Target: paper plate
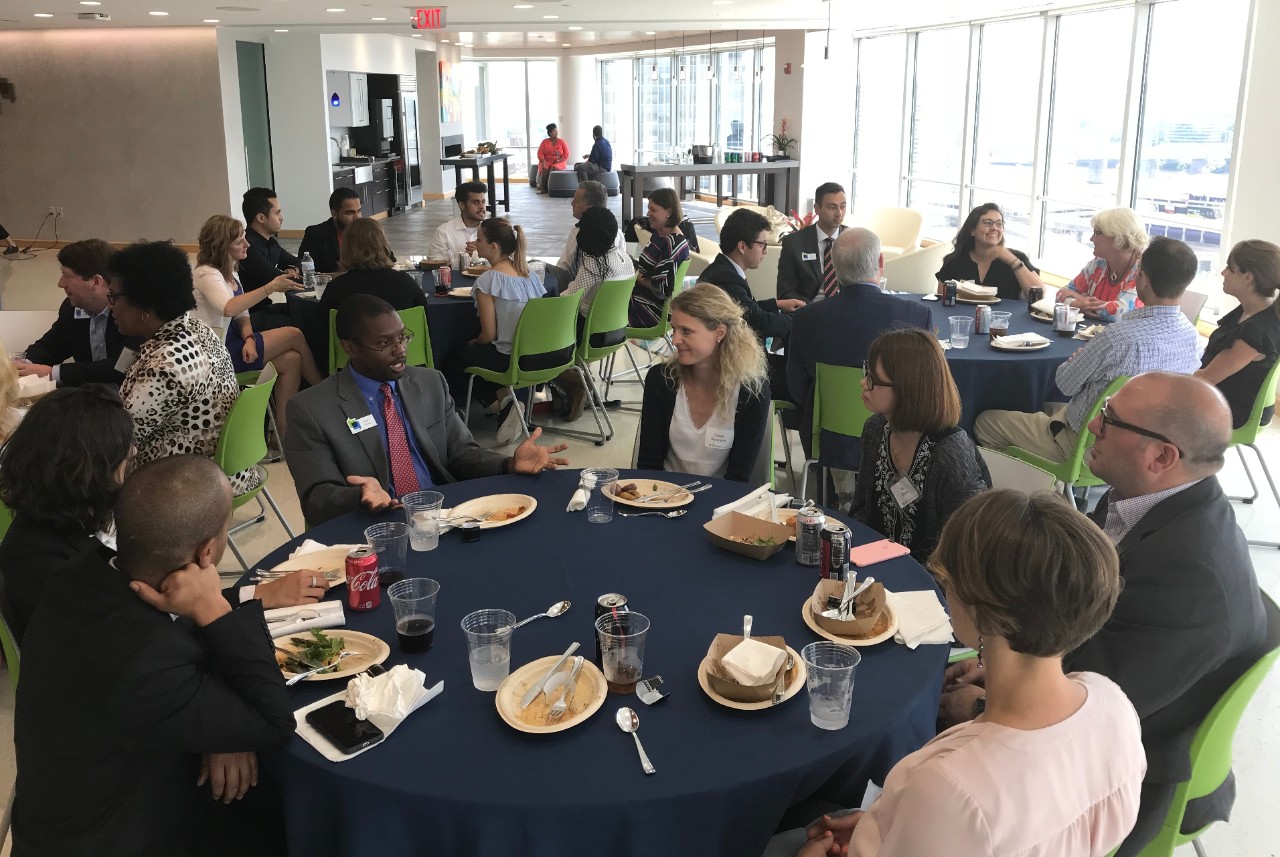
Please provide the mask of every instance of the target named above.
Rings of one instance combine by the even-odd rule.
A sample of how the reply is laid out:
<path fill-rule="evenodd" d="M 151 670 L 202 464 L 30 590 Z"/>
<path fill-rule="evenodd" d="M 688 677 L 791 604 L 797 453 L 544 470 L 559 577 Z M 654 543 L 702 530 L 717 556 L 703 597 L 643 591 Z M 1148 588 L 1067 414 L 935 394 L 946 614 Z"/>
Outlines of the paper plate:
<path fill-rule="evenodd" d="M 389 645 L 380 638 L 365 633 L 347 630 L 343 628 L 322 629 L 326 636 L 343 638 L 343 650 L 357 653 L 338 662 L 336 671 L 312 675 L 302 681 L 306 682 L 342 679 L 348 679 L 374 665 L 383 663 L 390 655 Z M 283 649 L 296 652 L 299 648 L 291 642 L 293 637 L 307 637 L 310 631 L 302 631 L 295 634 L 275 639 L 273 644 Z M 281 669 L 286 680 L 296 674 Z"/>
<path fill-rule="evenodd" d="M 506 526 L 525 519 L 535 511 L 538 502 L 533 497 L 521 494 L 500 494 L 481 497 L 462 503 L 452 509 L 442 510 L 441 515 L 444 518 L 467 516 L 474 516 L 478 517 L 495 510 L 514 509 L 521 506 L 525 507 L 524 511 L 514 517 L 501 520 L 487 520 L 480 523 L 480 529 L 491 529 Z M 456 523 L 440 528 L 444 531 L 458 527 Z"/>
<path fill-rule="evenodd" d="M 728 699 L 716 693 L 712 688 L 707 678 L 708 668 L 708 658 L 704 657 L 698 667 L 698 682 L 703 691 L 714 701 L 726 707 L 739 710 L 760 710 L 774 707 L 774 703 L 770 700 L 759 702 L 742 702 Z M 795 665 L 790 671 L 790 678 L 779 705 L 794 697 L 805 686 L 807 672 L 803 659 L 790 645 L 785 648 Z"/>
<path fill-rule="evenodd" d="M 992 305 L 1000 303 L 1000 297 L 986 298 L 973 298 L 957 296 L 956 300 L 959 303 L 974 305 Z"/>
<path fill-rule="evenodd" d="M 668 500 L 644 502 L 640 502 L 621 498 L 615 494 L 614 498 L 616 503 L 636 508 L 665 510 L 678 508 L 687 505 L 693 501 L 693 494 L 687 491 L 682 491 Z M 661 491 L 672 491 L 680 487 L 678 483 L 673 483 L 659 480 L 634 478 L 628 479 L 620 477 L 614 488 L 634 483 L 641 497 Z"/>
<path fill-rule="evenodd" d="M 810 605 L 811 598 L 807 598 L 802 606 L 802 616 L 806 624 L 814 633 L 830 641 L 855 647 L 863 647 L 875 645 L 892 638 L 898 629 L 899 623 L 895 612 L 891 605 L 886 604 L 886 610 L 889 614 L 889 625 L 886 631 L 878 635 L 867 638 L 846 637 L 834 634 L 821 627 L 816 621 Z"/>
<path fill-rule="evenodd" d="M 350 546 L 337 546 L 288 559 L 271 568 L 271 571 L 286 572 L 304 569 L 322 572 L 331 586 L 345 584 L 345 561 L 350 550 Z"/>
<path fill-rule="evenodd" d="M 457 298 L 471 299 L 473 296 L 473 287 L 468 286 L 464 287 L 453 288 L 448 291 L 447 296 Z"/>
<path fill-rule="evenodd" d="M 543 677 L 561 656 L 551 655 L 526 664 L 508 676 L 498 688 L 495 695 L 495 706 L 502 720 L 518 731 L 537 734 L 560 732 L 585 722 L 602 707 L 609 690 L 603 673 L 589 660 L 585 660 L 577 679 L 575 696 L 569 709 L 559 722 L 551 724 L 545 722 L 551 704 L 541 692 L 527 709 L 520 709 L 520 701 L 529 688 Z M 571 668 L 572 660 L 568 660 L 559 671 L 567 673 Z"/>
<path fill-rule="evenodd" d="M 483 265 L 479 265 L 475 266 L 469 266 L 461 271 L 464 276 L 471 277 L 478 277 L 488 271 L 492 270 L 491 266 Z"/>
<path fill-rule="evenodd" d="M 445 259 L 424 259 L 417 262 L 417 267 L 423 270 L 435 270 L 450 265 L 449 260 Z"/>
<path fill-rule="evenodd" d="M 1011 352 L 1037 351 L 1046 348 L 1052 344 L 1051 340 L 1024 346 L 1011 346 L 999 344 L 993 340 L 989 342 L 993 349 L 1002 351 Z"/>
<path fill-rule="evenodd" d="M 1042 314 L 1037 311 L 1033 310 L 1028 313 L 1032 319 L 1039 322 L 1051 324 L 1054 320 L 1051 315 Z"/>

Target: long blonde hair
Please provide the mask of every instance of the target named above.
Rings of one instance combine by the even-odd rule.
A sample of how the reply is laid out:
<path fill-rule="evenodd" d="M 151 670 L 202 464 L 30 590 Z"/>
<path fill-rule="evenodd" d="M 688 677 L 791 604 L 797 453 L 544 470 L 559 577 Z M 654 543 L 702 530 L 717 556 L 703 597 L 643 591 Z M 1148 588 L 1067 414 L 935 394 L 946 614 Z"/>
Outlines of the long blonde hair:
<path fill-rule="evenodd" d="M 226 280 L 231 281 L 236 265 L 230 259 L 230 246 L 244 231 L 244 225 L 238 220 L 225 215 L 216 214 L 208 218 L 202 227 L 198 236 L 199 246 L 196 265 L 207 265 L 218 270 Z"/>
<path fill-rule="evenodd" d="M 678 311 L 697 320 L 711 331 L 722 325 L 726 328 L 726 335 L 717 348 L 715 356 L 718 366 L 717 408 L 727 417 L 733 417 L 729 410 L 729 403 L 739 388 L 744 388 L 753 396 L 760 396 L 767 378 L 767 366 L 763 350 L 755 334 L 745 321 L 742 308 L 721 288 L 711 283 L 700 283 L 676 295 L 672 302 L 671 312 Z M 685 380 L 691 370 L 681 365 L 673 354 L 663 368 L 669 378 L 680 384 Z"/>
<path fill-rule="evenodd" d="M 9 410 L 19 398 L 19 378 L 16 368 L 10 360 L 6 351 L 0 348 L 0 444 L 8 441 L 8 432 L 12 427 L 6 425 Z"/>

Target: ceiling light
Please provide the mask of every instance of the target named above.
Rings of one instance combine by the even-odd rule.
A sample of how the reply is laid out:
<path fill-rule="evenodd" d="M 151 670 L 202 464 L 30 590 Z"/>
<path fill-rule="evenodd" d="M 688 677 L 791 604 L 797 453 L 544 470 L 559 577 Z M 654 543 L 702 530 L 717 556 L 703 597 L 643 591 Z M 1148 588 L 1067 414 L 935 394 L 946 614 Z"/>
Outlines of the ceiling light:
<path fill-rule="evenodd" d="M 98 6 L 102 4 L 96 0 L 81 0 L 79 5 L 94 6 Z"/>
<path fill-rule="evenodd" d="M 151 16 L 155 16 L 159 17 L 168 16 L 170 13 L 163 11 L 150 11 L 148 14 Z"/>
<path fill-rule="evenodd" d="M 656 31 L 647 31 L 646 30 L 645 35 L 656 35 Z"/>
<path fill-rule="evenodd" d="M 580 26 L 571 26 L 567 28 L 570 31 L 581 31 L 583 28 Z"/>
<path fill-rule="evenodd" d="M 385 17 L 372 17 L 371 20 L 374 21 L 385 21 L 388 19 Z"/>
<path fill-rule="evenodd" d="M 412 34 L 412 37 L 415 38 L 422 38 L 422 35 L 420 34 Z"/>
<path fill-rule="evenodd" d="M 557 19 L 560 17 L 557 15 L 543 15 L 542 18 L 545 19 Z"/>
<path fill-rule="evenodd" d="M 219 23 L 221 19 L 203 19 L 202 23 Z"/>
<path fill-rule="evenodd" d="M 450 44 L 452 40 L 446 39 L 442 39 L 441 38 L 440 43 L 446 44 Z M 414 38 L 415 37 L 421 37 L 420 34 L 415 34 Z"/>
<path fill-rule="evenodd" d="M 732 0 L 712 0 L 712 5 L 731 5 Z"/>
<path fill-rule="evenodd" d="M 520 9 L 531 9 L 535 7 L 531 4 L 516 4 L 511 8 Z"/>
<path fill-rule="evenodd" d="M 325 11 L 331 13 L 339 13 L 344 12 L 347 10 L 344 8 L 326 8 Z"/>
<path fill-rule="evenodd" d="M 567 48 L 572 46 L 570 43 L 561 43 L 561 47 Z"/>
<path fill-rule="evenodd" d="M 34 17 L 43 18 L 52 18 L 54 14 L 48 13 L 34 13 Z"/>
<path fill-rule="evenodd" d="M 287 33 L 290 31 L 287 29 L 274 29 L 274 32 L 279 33 Z"/>

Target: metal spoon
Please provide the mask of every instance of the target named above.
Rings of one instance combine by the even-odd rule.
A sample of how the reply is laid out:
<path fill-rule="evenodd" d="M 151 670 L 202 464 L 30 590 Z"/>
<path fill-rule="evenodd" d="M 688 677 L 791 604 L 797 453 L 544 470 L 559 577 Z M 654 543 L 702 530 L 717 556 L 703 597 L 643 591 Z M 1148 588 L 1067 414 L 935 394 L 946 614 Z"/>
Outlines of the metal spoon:
<path fill-rule="evenodd" d="M 645 774 L 654 774 L 656 770 L 650 761 L 638 737 L 639 719 L 637 714 L 629 707 L 622 707 L 617 712 L 616 721 L 620 729 L 633 737 L 642 763 L 642 767 Z"/>
<path fill-rule="evenodd" d="M 314 674 L 333 668 L 342 660 L 357 653 L 355 652 L 343 651 L 333 663 L 315 668 L 306 672 L 294 675 L 285 682 L 286 686 L 291 686 Z"/>
<path fill-rule="evenodd" d="M 619 511 L 618 514 L 623 517 L 638 517 L 652 515 L 660 516 L 671 519 L 678 518 L 688 513 L 686 509 L 680 509 L 668 512 L 657 511 L 643 512 L 623 512 Z"/>
<path fill-rule="evenodd" d="M 518 622 L 514 626 L 510 626 L 512 630 L 519 628 L 537 619 L 558 617 L 570 609 L 571 603 L 569 600 L 563 600 L 552 605 L 546 612 L 534 615 Z"/>

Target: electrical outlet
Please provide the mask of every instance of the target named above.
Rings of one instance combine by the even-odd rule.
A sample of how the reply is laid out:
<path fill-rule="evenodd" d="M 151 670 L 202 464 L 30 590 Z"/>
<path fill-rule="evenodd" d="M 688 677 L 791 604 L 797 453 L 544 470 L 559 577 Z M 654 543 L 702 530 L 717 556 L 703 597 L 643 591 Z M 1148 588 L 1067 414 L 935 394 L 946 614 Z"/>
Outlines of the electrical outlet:
<path fill-rule="evenodd" d="M 48 214 L 55 216 L 57 215 L 57 206 L 48 206 Z"/>

